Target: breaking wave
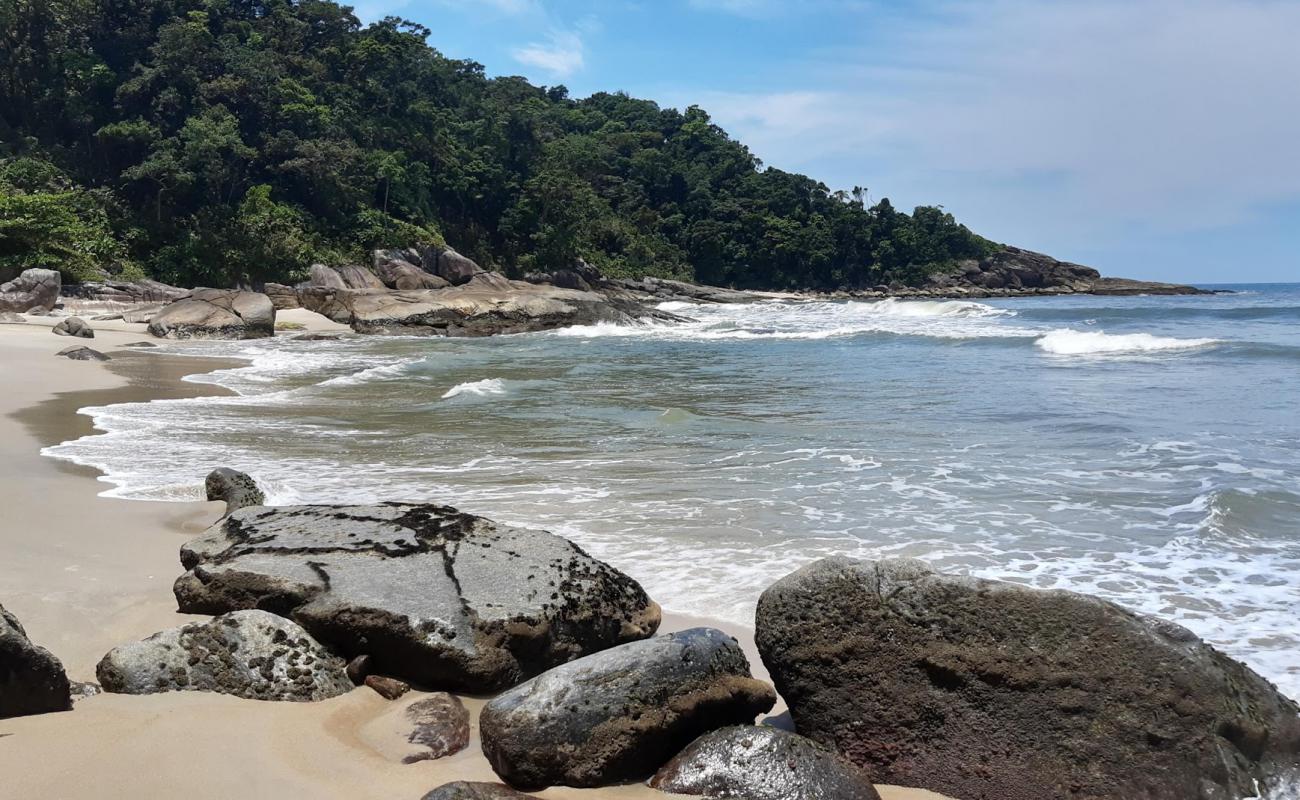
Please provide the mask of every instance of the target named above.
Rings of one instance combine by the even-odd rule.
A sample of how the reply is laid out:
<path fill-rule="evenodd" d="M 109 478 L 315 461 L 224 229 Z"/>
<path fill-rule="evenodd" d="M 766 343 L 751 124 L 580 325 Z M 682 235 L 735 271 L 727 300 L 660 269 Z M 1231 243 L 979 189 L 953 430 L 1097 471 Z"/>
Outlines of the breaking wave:
<path fill-rule="evenodd" d="M 1157 336 L 1148 333 L 1110 334 L 1100 331 L 1078 331 L 1071 329 L 1058 329 L 1049 332 L 1037 339 L 1036 345 L 1045 352 L 1057 355 L 1089 355 L 1142 353 L 1194 349 L 1220 344 L 1222 340 L 1206 338 L 1183 339 Z"/>
<path fill-rule="evenodd" d="M 505 395 L 507 391 L 503 381 L 495 378 L 457 384 L 442 395 L 442 399 L 448 399 L 463 395 L 469 395 L 483 397 L 497 395 Z"/>

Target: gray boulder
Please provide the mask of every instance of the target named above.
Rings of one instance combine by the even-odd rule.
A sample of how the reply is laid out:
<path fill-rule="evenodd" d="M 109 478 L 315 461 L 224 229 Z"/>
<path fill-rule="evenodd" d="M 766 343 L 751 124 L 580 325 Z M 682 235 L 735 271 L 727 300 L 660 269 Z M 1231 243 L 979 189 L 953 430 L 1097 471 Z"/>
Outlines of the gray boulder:
<path fill-rule="evenodd" d="M 205 478 L 206 500 L 211 501 L 224 501 L 226 505 L 226 516 L 238 509 L 250 506 L 259 506 L 265 504 L 265 495 L 250 475 L 228 468 L 222 467 L 214 470 Z"/>
<path fill-rule="evenodd" d="M 219 616 L 208 622 L 193 623 L 160 632 L 144 640 L 115 647 L 99 663 L 95 673 L 106 692 L 144 694 L 172 691 L 209 691 L 251 699 L 281 701 L 318 701 L 346 693 L 354 688 L 345 671 L 345 661 L 331 653 L 293 621 L 264 611 L 245 610 Z"/>
<path fill-rule="evenodd" d="M 112 359 L 106 354 L 85 346 L 72 346 L 59 351 L 56 355 L 79 361 L 107 361 Z"/>
<path fill-rule="evenodd" d="M 403 290 L 437 289 L 447 287 L 451 285 L 448 281 L 419 267 L 421 259 L 416 252 L 405 250 L 376 250 L 372 255 L 374 271 L 388 288 Z"/>
<path fill-rule="evenodd" d="M 352 289 L 378 289 L 382 290 L 387 287 L 374 272 L 360 265 L 346 265 L 335 268 L 342 278 L 346 287 Z"/>
<path fill-rule="evenodd" d="M 58 301 L 61 287 L 61 276 L 57 271 L 35 268 L 25 270 L 13 280 L 0 284 L 0 312 L 26 313 L 31 312 L 47 312 L 53 309 Z"/>
<path fill-rule="evenodd" d="M 406 723 L 410 726 L 407 740 L 414 749 L 401 760 L 404 764 L 441 758 L 462 751 L 469 743 L 469 712 L 457 697 L 446 693 L 436 693 L 408 705 L 403 712 Z"/>
<path fill-rule="evenodd" d="M 136 281 L 119 281 L 109 280 L 83 283 L 63 286 L 61 291 L 64 296 L 90 300 L 126 303 L 150 303 L 159 304 L 173 301 L 189 295 L 189 290 L 173 286 L 152 279 L 144 279 Z"/>
<path fill-rule="evenodd" d="M 433 246 L 418 249 L 418 254 L 421 264 L 425 270 L 439 276 L 453 285 L 459 285 L 467 282 L 476 275 L 485 271 L 471 259 L 446 246 Z"/>
<path fill-rule="evenodd" d="M 264 294 L 241 290 L 195 289 L 189 295 L 166 306 L 153 316 L 149 324 L 149 332 L 158 338 L 187 339 L 250 339 L 274 336 L 275 309 L 270 299 Z"/>
<path fill-rule="evenodd" d="M 746 725 L 725 728 L 702 735 L 659 770 L 650 782 L 650 787 L 674 794 L 715 798 L 744 798 L 748 800 L 881 800 L 867 774 L 833 750 L 797 734 L 771 727 Z"/>
<path fill-rule="evenodd" d="M 313 264 L 310 268 L 307 286 L 337 289 L 348 288 L 340 273 L 333 268 L 323 264 Z"/>
<path fill-rule="evenodd" d="M 318 638 L 350 656 L 370 655 L 372 670 L 440 689 L 482 692 L 499 690 L 553 666 L 608 647 L 652 635 L 659 622 L 659 610 L 634 580 L 590 556 L 568 541 L 545 532 L 509 528 L 440 505 L 387 503 L 373 506 L 329 506 L 251 507 L 239 509 L 181 549 L 182 564 L 189 570 L 174 586 L 181 612 L 220 613 L 241 608 L 262 608 L 292 617 Z"/>
<path fill-rule="evenodd" d="M 776 698 L 770 686 L 753 678 L 743 652 L 734 639 L 715 629 L 697 628 L 619 646 L 552 669 L 498 696 L 483 709 L 479 720 L 483 751 L 499 776 L 520 789 L 538 789 L 559 784 L 580 787 L 601 786 L 648 776 L 690 741 L 706 731 L 731 724 L 752 723 L 756 715 L 772 709 Z"/>
<path fill-rule="evenodd" d="M 1103 600 L 1064 591 L 1041 591 L 1009 583 L 937 574 L 920 562 L 904 560 L 870 562 L 841 558 L 819 561 L 780 580 L 761 595 L 756 618 L 756 642 L 800 733 L 836 748 L 880 782 L 921 787 L 955 797 L 1018 800 L 1063 797 L 1097 800 L 1230 800 L 1274 788 L 1300 768 L 1300 709 L 1262 678 L 1175 624 L 1135 614 Z"/>
<path fill-rule="evenodd" d="M 0 718 L 4 718 L 69 710 L 72 706 L 70 685 L 61 662 L 47 650 L 32 643 L 16 618 L 0 605 Z"/>
<path fill-rule="evenodd" d="M 457 781 L 440 786 L 424 795 L 422 800 L 526 800 L 531 797 L 498 783 Z"/>
<path fill-rule="evenodd" d="M 52 328 L 52 332 L 57 335 L 64 336 L 71 336 L 79 338 L 94 338 L 94 330 L 86 321 L 79 317 L 75 316 L 71 316 L 61 320 Z"/>
<path fill-rule="evenodd" d="M 289 310 L 300 307 L 296 288 L 284 284 L 274 283 L 266 283 L 263 288 L 263 293 L 267 295 L 276 311 Z"/>

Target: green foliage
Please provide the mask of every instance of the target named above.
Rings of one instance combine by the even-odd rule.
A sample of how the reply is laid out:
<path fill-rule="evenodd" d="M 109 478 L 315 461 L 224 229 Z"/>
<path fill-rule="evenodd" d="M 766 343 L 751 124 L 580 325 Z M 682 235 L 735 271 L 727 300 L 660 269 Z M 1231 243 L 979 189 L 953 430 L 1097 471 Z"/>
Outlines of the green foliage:
<path fill-rule="evenodd" d="M 767 168 L 695 106 L 681 112 L 617 93 L 572 100 L 564 87 L 536 87 L 517 77 L 488 79 L 479 63 L 446 58 L 426 44 L 430 30 L 392 17 L 364 27 L 347 7 L 319 0 L 0 0 L 0 153 L 40 156 L 13 160 L 4 192 L 5 226 L 0 252 L 6 263 L 60 263 L 70 276 L 86 276 L 111 265 L 141 263 L 156 277 L 182 284 L 297 280 L 309 263 L 363 260 L 369 248 L 450 242 L 483 264 L 512 273 L 566 267 L 579 257 L 616 276 L 657 275 L 746 287 L 827 288 L 922 280 L 934 269 L 996 249 L 937 207 L 899 213 L 886 200 L 868 207 L 863 189 L 839 193 L 808 177 Z"/>

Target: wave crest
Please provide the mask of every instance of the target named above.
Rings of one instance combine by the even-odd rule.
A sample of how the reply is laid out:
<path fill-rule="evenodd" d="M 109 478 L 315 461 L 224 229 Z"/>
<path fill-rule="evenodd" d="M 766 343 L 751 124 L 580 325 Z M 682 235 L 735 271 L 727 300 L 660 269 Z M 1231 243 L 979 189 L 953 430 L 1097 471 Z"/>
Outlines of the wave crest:
<path fill-rule="evenodd" d="M 1127 354 L 1194 349 L 1220 344 L 1221 340 L 1206 338 L 1184 339 L 1157 336 L 1146 333 L 1120 334 L 1108 334 L 1102 331 L 1079 331 L 1071 329 L 1057 329 L 1047 333 L 1036 340 L 1036 346 L 1048 353 L 1056 355 L 1086 355 Z"/>
<path fill-rule="evenodd" d="M 458 384 L 442 395 L 442 399 L 448 399 L 463 395 L 467 395 L 483 397 L 497 395 L 503 395 L 507 393 L 503 380 L 498 378 L 492 378 Z"/>

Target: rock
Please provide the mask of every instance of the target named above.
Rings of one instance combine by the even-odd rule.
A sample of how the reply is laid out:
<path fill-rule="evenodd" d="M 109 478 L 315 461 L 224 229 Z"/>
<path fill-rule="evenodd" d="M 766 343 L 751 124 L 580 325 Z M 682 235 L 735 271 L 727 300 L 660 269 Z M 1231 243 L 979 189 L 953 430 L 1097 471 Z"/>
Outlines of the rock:
<path fill-rule="evenodd" d="M 567 660 L 654 634 L 660 611 L 635 581 L 553 534 L 505 527 L 440 505 L 388 503 L 373 506 L 329 506 L 251 507 L 238 510 L 181 549 L 182 564 L 190 571 L 175 582 L 175 591 L 182 613 L 214 613 L 256 607 L 291 616 L 318 638 L 349 656 L 371 655 L 374 670 L 433 688 L 479 692 L 497 691 Z"/>
<path fill-rule="evenodd" d="M 364 679 L 363 683 L 384 698 L 390 700 L 396 700 L 411 690 L 410 685 L 402 681 L 390 677 L 377 675 L 369 675 Z"/>
<path fill-rule="evenodd" d="M 406 706 L 404 715 L 411 728 L 408 738 L 409 743 L 415 746 L 415 751 L 402 758 L 403 763 L 413 763 L 441 758 L 459 752 L 467 747 L 469 740 L 469 712 L 458 698 L 446 693 L 436 693 Z"/>
<path fill-rule="evenodd" d="M 1137 615 L 1105 601 L 1065 591 L 1039 591 L 1015 584 L 937 574 L 918 561 L 892 560 L 873 562 L 841 558 L 821 560 L 780 580 L 761 595 L 757 611 L 756 642 L 800 733 L 836 748 L 881 782 L 925 788 L 955 797 L 1018 800 L 1062 797 L 1114 800 L 1222 800 L 1255 795 L 1278 785 L 1284 773 L 1300 768 L 1300 709 L 1262 678 L 1172 623 Z"/>
<path fill-rule="evenodd" d="M 436 788 L 423 796 L 422 800 L 527 800 L 532 796 L 523 794 L 499 783 L 456 781 Z"/>
<path fill-rule="evenodd" d="M 211 471 L 204 481 L 207 501 L 224 501 L 226 505 L 225 516 L 238 509 L 250 506 L 262 506 L 265 502 L 265 495 L 250 475 L 228 468 L 222 467 Z"/>
<path fill-rule="evenodd" d="M 22 324 L 26 322 L 25 318 L 20 314 L 10 311 L 0 312 L 0 323 L 12 323 Z"/>
<path fill-rule="evenodd" d="M 66 357 L 72 360 L 83 361 L 107 361 L 112 359 L 105 354 L 85 346 L 72 346 L 59 351 L 56 355 Z"/>
<path fill-rule="evenodd" d="M 266 283 L 263 288 L 263 293 L 267 295 L 276 311 L 289 310 L 300 308 L 297 289 L 291 286 L 275 283 Z"/>
<path fill-rule="evenodd" d="M 939 290 L 941 295 L 951 295 L 958 289 L 1004 290 L 1017 295 L 1046 293 L 1051 294 L 1082 292 L 1098 294 L 1205 294 L 1209 292 L 1188 286 L 1103 278 L 1097 270 L 1081 265 L 1061 261 L 1041 253 L 1008 246 L 980 260 L 968 259 L 957 262 L 951 269 L 931 276 L 928 281 L 928 288 Z M 893 287 L 893 294 L 906 287 Z"/>
<path fill-rule="evenodd" d="M 361 685 L 365 683 L 366 678 L 370 675 L 372 667 L 371 663 L 372 659 L 369 655 L 360 655 L 351 659 L 348 663 L 346 669 L 347 675 L 354 685 Z"/>
<path fill-rule="evenodd" d="M 484 271 L 476 262 L 448 247 L 424 249 L 420 251 L 422 263 L 426 270 L 434 273 L 447 281 L 452 285 L 459 285 L 468 282 L 476 275 Z"/>
<path fill-rule="evenodd" d="M 149 307 L 137 308 L 125 311 L 121 315 L 124 322 L 132 324 L 147 324 L 152 320 L 153 316 L 161 310 L 161 306 L 151 306 Z"/>
<path fill-rule="evenodd" d="M 348 288 L 341 275 L 333 268 L 323 264 L 313 264 L 310 268 L 309 277 L 306 286 L 336 289 Z"/>
<path fill-rule="evenodd" d="M 611 285 L 648 296 L 658 301 L 675 301 L 720 304 L 759 302 L 765 298 L 761 295 L 729 289 L 691 284 L 686 282 L 649 277 L 635 280 L 625 279 L 607 282 Z"/>
<path fill-rule="evenodd" d="M 73 703 L 101 694 L 104 690 L 98 684 L 91 682 L 70 682 L 70 692 Z"/>
<path fill-rule="evenodd" d="M 152 279 L 144 279 L 137 281 L 117 281 L 85 282 L 80 284 L 64 285 L 61 292 L 65 296 L 89 300 L 139 304 L 144 303 L 157 304 L 168 303 L 189 295 L 189 290 L 173 286 Z"/>
<path fill-rule="evenodd" d="M 476 336 L 544 330 L 578 324 L 594 324 L 599 322 L 628 323 L 645 310 L 636 305 L 616 302 L 599 294 L 505 280 L 499 276 L 484 273 L 465 285 L 435 291 L 377 291 L 305 289 L 299 294 L 303 306 L 340 323 L 349 325 L 358 333 L 402 335 Z"/>
<path fill-rule="evenodd" d="M 94 338 L 94 332 L 92 327 L 85 321 L 79 317 L 75 316 L 71 316 L 61 320 L 52 328 L 52 332 L 57 335 L 66 336 L 71 336 L 79 338 Z"/>
<path fill-rule="evenodd" d="M 48 312 L 53 309 L 58 301 L 61 287 L 61 277 L 57 271 L 37 268 L 24 270 L 19 276 L 10 281 L 0 284 L 0 312 L 28 313 L 33 312 Z"/>
<path fill-rule="evenodd" d="M 420 259 L 418 255 L 407 251 L 393 250 L 375 250 L 371 256 L 375 272 L 387 287 L 400 290 L 437 289 L 452 285 L 448 281 L 434 274 L 429 273 L 418 265 Z"/>
<path fill-rule="evenodd" d="M 680 795 L 726 798 L 738 797 L 747 800 L 880 800 L 866 773 L 829 748 L 794 733 L 765 726 L 733 726 L 708 733 L 697 739 L 660 769 L 649 783 L 652 788 Z"/>
<path fill-rule="evenodd" d="M 385 283 L 370 270 L 360 265 L 346 265 L 335 268 L 342 279 L 346 288 L 355 289 L 386 289 Z"/>
<path fill-rule="evenodd" d="M 602 786 L 650 775 L 681 748 L 705 731 L 732 724 L 752 723 L 756 715 L 771 709 L 776 698 L 770 686 L 752 678 L 748 662 L 736 641 L 722 632 L 707 628 L 697 628 L 620 646 L 559 666 L 498 696 L 483 709 L 479 721 L 483 751 L 498 774 L 510 784 L 528 790 L 560 784 L 578 787 Z"/>
<path fill-rule="evenodd" d="M 134 342 L 120 345 L 125 348 L 155 348 L 159 346 L 156 343 L 144 341 L 142 342 Z"/>
<path fill-rule="evenodd" d="M 196 289 L 189 295 L 166 306 L 154 315 L 149 324 L 149 332 L 158 338 L 191 339 L 248 339 L 274 336 L 275 308 L 266 294 L 240 290 Z"/>
<path fill-rule="evenodd" d="M 18 620 L 0 605 L 0 718 L 4 718 L 70 710 L 72 701 L 69 682 L 61 662 L 47 650 L 32 643 Z"/>
<path fill-rule="evenodd" d="M 288 619 L 261 610 L 247 610 L 224 614 L 204 623 L 193 623 L 160 632 L 144 640 L 115 647 L 99 663 L 95 673 L 106 692 L 144 694 L 171 691 L 209 691 L 251 699 L 283 701 L 317 701 L 343 694 L 354 688 L 345 672 L 345 662 L 325 649 L 302 628 Z"/>

